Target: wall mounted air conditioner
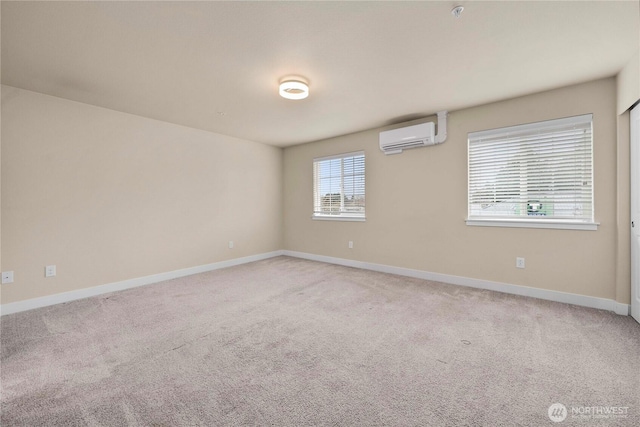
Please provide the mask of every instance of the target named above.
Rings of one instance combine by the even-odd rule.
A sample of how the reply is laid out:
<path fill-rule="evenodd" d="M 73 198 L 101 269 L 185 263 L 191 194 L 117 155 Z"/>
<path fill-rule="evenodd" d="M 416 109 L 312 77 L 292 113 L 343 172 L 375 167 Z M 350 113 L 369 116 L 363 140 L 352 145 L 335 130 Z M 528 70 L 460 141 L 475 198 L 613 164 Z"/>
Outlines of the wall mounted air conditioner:
<path fill-rule="evenodd" d="M 438 135 L 435 134 L 435 124 L 431 122 L 380 132 L 379 139 L 380 149 L 386 154 L 397 154 L 406 149 L 415 148 L 438 144 L 444 142 L 446 138 L 446 122 L 447 112 L 438 112 Z"/>

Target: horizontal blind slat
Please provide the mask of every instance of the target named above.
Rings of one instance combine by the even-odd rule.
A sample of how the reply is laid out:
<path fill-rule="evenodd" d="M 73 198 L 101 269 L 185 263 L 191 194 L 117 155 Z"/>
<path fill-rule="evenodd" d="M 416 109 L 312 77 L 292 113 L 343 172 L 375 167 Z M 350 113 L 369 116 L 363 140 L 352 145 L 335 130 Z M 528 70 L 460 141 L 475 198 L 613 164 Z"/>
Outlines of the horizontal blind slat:
<path fill-rule="evenodd" d="M 364 217 L 365 201 L 365 161 L 363 152 L 356 152 L 343 155 L 329 156 L 322 158 L 314 159 L 314 206 L 313 213 L 322 216 L 333 216 Z"/>
<path fill-rule="evenodd" d="M 468 186 L 469 218 L 476 216 L 498 218 L 526 217 L 584 219 L 593 220 L 593 199 L 592 114 L 576 117 L 472 133 L 468 134 Z"/>

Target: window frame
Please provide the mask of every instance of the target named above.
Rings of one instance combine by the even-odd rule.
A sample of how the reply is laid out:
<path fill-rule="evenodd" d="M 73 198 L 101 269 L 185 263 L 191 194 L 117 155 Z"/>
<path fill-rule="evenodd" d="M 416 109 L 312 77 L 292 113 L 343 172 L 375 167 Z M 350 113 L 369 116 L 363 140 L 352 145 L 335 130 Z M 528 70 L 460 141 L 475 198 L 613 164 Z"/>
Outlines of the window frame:
<path fill-rule="evenodd" d="M 531 228 L 564 229 L 573 230 L 587 230 L 596 231 L 599 223 L 595 221 L 595 202 L 594 155 L 593 114 L 585 114 L 583 115 L 547 120 L 525 124 L 468 133 L 467 144 L 467 164 L 468 168 L 467 183 L 467 212 L 466 225 L 475 226 Z M 471 154 L 471 143 L 485 137 L 497 138 L 502 135 L 513 134 L 522 134 L 539 130 L 550 129 L 560 125 L 585 124 L 589 123 L 591 130 L 589 145 L 590 151 L 589 155 L 590 173 L 590 218 L 563 218 L 539 216 L 534 215 L 530 216 L 523 215 L 517 216 L 497 215 L 472 215 L 472 178 L 471 165 L 472 161 Z"/>
<path fill-rule="evenodd" d="M 312 196 L 313 202 L 312 219 L 324 221 L 352 221 L 361 222 L 366 221 L 366 159 L 364 151 L 351 152 L 314 158 L 312 163 L 313 167 L 313 192 Z M 316 166 L 322 162 L 339 159 L 343 160 L 346 159 L 361 156 L 363 159 L 363 171 L 362 176 L 364 181 L 363 188 L 363 196 L 365 196 L 365 205 L 362 213 L 353 213 L 343 212 L 344 206 L 344 176 L 345 178 L 344 162 L 341 162 L 340 181 L 341 211 L 337 214 L 323 214 L 317 211 L 318 185 L 317 181 Z"/>

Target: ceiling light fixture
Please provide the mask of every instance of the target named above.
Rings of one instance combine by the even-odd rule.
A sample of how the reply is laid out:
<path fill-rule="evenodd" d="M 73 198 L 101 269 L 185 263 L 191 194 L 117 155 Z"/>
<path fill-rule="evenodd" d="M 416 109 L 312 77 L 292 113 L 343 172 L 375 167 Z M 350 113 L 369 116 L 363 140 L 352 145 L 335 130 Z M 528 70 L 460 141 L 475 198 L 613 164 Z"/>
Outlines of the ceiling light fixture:
<path fill-rule="evenodd" d="M 280 82 L 279 93 L 282 97 L 287 99 L 298 100 L 303 99 L 308 97 L 309 93 L 309 87 L 307 83 L 300 78 L 287 78 Z"/>
<path fill-rule="evenodd" d="M 454 7 L 451 11 L 452 15 L 456 18 L 459 18 L 461 15 L 464 9 L 464 7 L 459 5 L 459 6 Z"/>

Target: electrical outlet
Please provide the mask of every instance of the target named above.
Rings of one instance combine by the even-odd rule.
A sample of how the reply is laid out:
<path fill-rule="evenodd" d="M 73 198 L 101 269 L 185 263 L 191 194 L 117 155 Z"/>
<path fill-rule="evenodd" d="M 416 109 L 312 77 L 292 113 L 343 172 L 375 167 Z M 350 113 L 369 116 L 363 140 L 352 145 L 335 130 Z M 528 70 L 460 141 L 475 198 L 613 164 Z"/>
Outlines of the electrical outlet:
<path fill-rule="evenodd" d="M 519 268 L 524 269 L 525 267 L 525 258 L 521 257 L 517 257 L 516 260 L 516 267 Z"/>
<path fill-rule="evenodd" d="M 349 241 L 348 243 L 348 247 L 349 249 L 353 249 L 353 241 Z"/>
<path fill-rule="evenodd" d="M 12 271 L 5 271 L 7 272 L 2 272 L 2 284 L 4 284 L 13 283 L 14 279 L 14 272 Z"/>
<path fill-rule="evenodd" d="M 228 247 L 230 248 L 228 249 L 233 249 L 234 247 L 234 243 L 233 241 L 229 241 Z"/>
<path fill-rule="evenodd" d="M 49 265 L 45 267 L 45 277 L 52 277 L 56 276 L 56 266 L 54 265 Z"/>

